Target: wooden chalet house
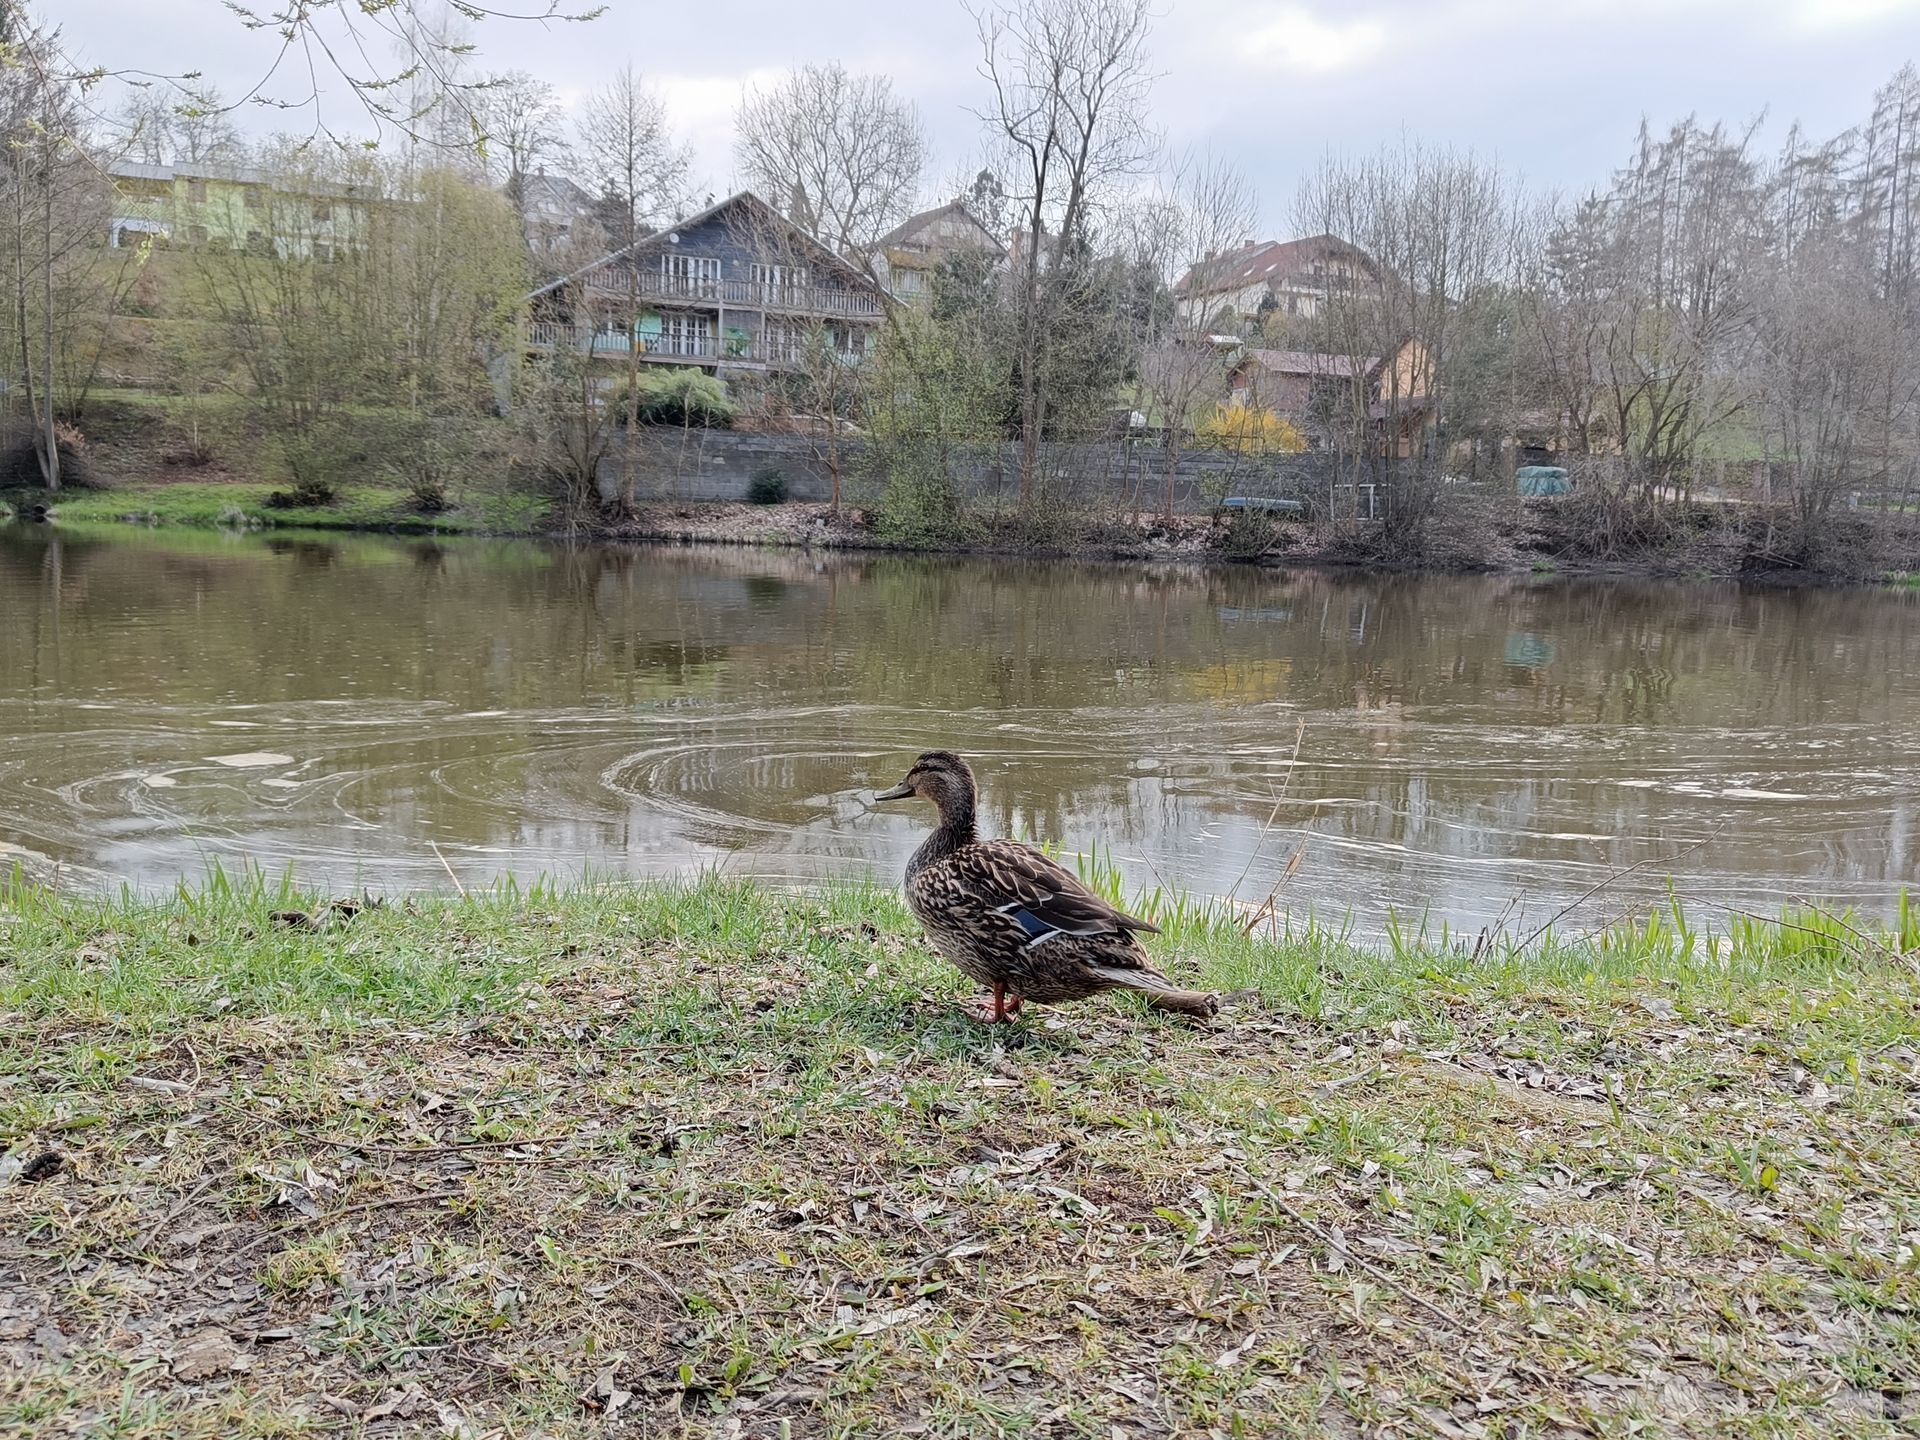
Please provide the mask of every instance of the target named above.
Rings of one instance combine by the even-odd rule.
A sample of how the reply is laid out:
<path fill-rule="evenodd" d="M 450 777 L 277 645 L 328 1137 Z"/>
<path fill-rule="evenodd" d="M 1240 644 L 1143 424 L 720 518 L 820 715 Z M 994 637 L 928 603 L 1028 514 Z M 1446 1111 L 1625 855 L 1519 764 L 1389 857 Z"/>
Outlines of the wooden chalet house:
<path fill-rule="evenodd" d="M 848 363 L 860 363 L 871 353 L 887 300 L 874 283 L 750 192 L 742 192 L 540 288 L 529 296 L 528 348 L 538 354 L 564 347 L 623 362 L 636 352 L 641 361 L 698 367 L 719 373 L 776 370 L 798 364 L 819 346 Z"/>
<path fill-rule="evenodd" d="M 914 215 L 879 240 L 872 257 L 873 272 L 895 300 L 907 305 L 926 306 L 932 303 L 934 276 L 942 262 L 967 254 L 981 255 L 997 266 L 1008 258 L 1008 248 L 961 201 L 957 201 Z"/>
<path fill-rule="evenodd" d="M 1379 268 L 1365 251 L 1331 234 L 1287 241 L 1250 242 L 1220 255 L 1211 255 L 1188 270 L 1173 286 L 1178 314 L 1189 324 L 1216 326 L 1263 319 L 1274 311 L 1292 317 L 1316 316 L 1336 297 L 1350 294 L 1362 284 L 1379 278 Z"/>
<path fill-rule="evenodd" d="M 1235 403 L 1273 411 L 1298 426 L 1314 448 L 1337 444 L 1353 435 L 1363 406 L 1367 443 L 1374 455 L 1408 459 L 1417 453 L 1421 437 L 1432 421 L 1432 361 L 1423 344 L 1408 338 L 1391 356 L 1367 357 L 1254 348 L 1242 351 L 1229 365 L 1228 392 Z"/>

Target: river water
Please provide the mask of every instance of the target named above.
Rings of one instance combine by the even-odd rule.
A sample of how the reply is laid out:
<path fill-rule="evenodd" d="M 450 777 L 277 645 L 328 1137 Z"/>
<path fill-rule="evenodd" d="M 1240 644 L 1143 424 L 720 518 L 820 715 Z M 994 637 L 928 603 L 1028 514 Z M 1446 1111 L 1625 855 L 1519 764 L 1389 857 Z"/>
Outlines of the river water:
<path fill-rule="evenodd" d="M 565 548 L 528 542 L 257 536 L 0 528 L 0 858 L 67 885 L 157 887 L 243 862 L 336 890 L 439 888 L 501 876 L 661 875 L 714 866 L 790 879 L 899 872 L 928 816 L 864 803 L 925 747 L 962 751 L 981 773 L 985 829 L 1112 855 L 1133 883 L 1281 901 L 1377 932 L 1391 913 L 1464 927 L 1534 922 L 1630 865 L 1577 913 L 1593 920 L 1676 887 L 1705 905 L 1770 908 L 1798 896 L 1887 910 L 1920 859 L 1920 595 L 1886 592 L 1749 593 L 1735 588 L 1517 578 L 1442 579 L 691 548 Z"/>

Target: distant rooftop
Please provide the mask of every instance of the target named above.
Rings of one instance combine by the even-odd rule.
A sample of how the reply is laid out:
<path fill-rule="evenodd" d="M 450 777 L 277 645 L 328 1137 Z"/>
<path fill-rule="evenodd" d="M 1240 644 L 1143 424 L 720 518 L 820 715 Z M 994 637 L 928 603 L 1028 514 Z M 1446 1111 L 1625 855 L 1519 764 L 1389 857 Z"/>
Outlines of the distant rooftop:
<path fill-rule="evenodd" d="M 177 179 L 218 181 L 267 187 L 290 193 L 350 195 L 364 188 L 325 180 L 315 180 L 292 183 L 296 177 L 273 173 L 255 166 L 210 162 L 183 162 L 172 164 L 154 164 L 122 160 L 110 163 L 107 168 L 110 176 L 119 179 L 171 182 Z"/>

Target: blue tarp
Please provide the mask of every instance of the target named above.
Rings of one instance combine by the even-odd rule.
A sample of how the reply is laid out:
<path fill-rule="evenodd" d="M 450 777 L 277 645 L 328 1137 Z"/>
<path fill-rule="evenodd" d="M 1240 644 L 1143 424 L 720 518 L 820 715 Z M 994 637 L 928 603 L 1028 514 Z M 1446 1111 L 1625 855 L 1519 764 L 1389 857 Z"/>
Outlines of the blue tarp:
<path fill-rule="evenodd" d="M 1234 496 L 1221 500 L 1221 509 L 1260 510 L 1291 514 L 1302 514 L 1305 509 L 1304 503 L 1298 500 L 1281 498 Z"/>
<path fill-rule="evenodd" d="M 1519 495 L 1537 497 L 1567 494 L 1573 487 L 1567 470 L 1556 466 L 1525 466 L 1517 469 L 1515 476 L 1516 489 Z"/>

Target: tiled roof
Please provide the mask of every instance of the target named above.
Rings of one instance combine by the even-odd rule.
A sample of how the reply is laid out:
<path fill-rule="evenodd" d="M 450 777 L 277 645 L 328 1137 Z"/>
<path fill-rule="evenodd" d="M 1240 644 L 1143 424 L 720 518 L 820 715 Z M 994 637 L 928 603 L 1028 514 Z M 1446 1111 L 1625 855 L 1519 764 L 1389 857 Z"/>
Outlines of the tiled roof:
<path fill-rule="evenodd" d="M 1273 373 L 1345 378 L 1371 373 L 1380 363 L 1376 357 L 1358 357 L 1310 352 L 1263 349 L 1253 349 L 1248 352 L 1249 357 L 1263 368 Z"/>
<path fill-rule="evenodd" d="M 876 242 L 877 250 L 904 245 L 920 229 L 948 215 L 955 215 L 969 222 L 979 230 L 983 239 L 1004 253 L 1005 248 L 982 221 L 970 211 L 962 201 L 956 200 L 944 205 L 912 215 Z"/>
<path fill-rule="evenodd" d="M 1286 277 L 1314 259 L 1333 253 L 1346 253 L 1365 259 L 1357 248 L 1329 233 L 1295 240 L 1252 242 L 1191 267 L 1175 286 L 1176 293 L 1214 293 Z"/>

